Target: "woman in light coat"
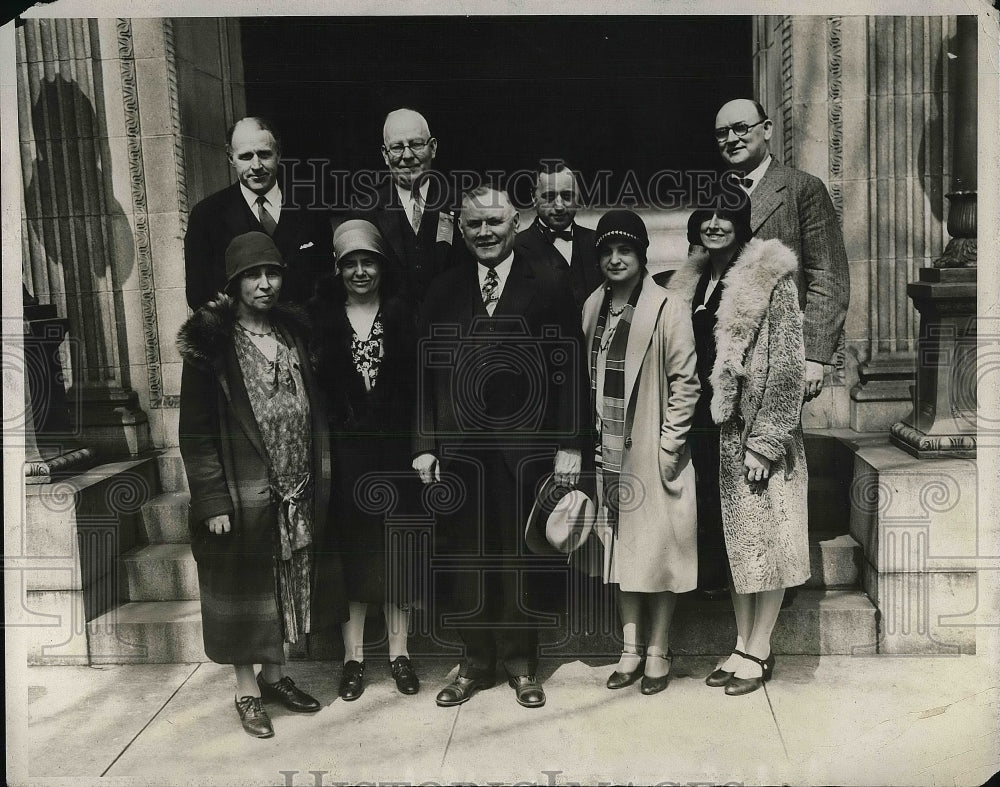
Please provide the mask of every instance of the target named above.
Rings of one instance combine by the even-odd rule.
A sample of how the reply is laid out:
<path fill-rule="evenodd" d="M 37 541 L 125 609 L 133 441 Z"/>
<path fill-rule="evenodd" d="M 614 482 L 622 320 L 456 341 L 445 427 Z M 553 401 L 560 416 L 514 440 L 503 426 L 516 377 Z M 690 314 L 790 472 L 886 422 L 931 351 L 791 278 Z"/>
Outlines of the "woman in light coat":
<path fill-rule="evenodd" d="M 717 489 L 738 633 L 734 650 L 705 681 L 711 686 L 723 686 L 729 696 L 753 692 L 772 676 L 774 661 L 770 641 L 786 588 L 802 584 L 809 576 L 807 517 L 807 472 L 800 418 L 804 389 L 804 351 L 802 321 L 795 278 L 798 265 L 794 254 L 779 241 L 751 239 L 749 201 L 740 189 L 720 193 L 711 207 L 694 211 L 688 224 L 689 240 L 700 247 L 670 281 L 668 291 L 689 301 L 703 376 L 702 409 L 707 406 L 718 431 L 718 466 L 706 466 L 697 481 L 703 495 Z"/>
<path fill-rule="evenodd" d="M 699 392 L 690 316 L 685 304 L 655 284 L 646 269 L 647 230 L 640 217 L 630 211 L 616 209 L 602 216 L 595 235 L 601 269 L 606 283 L 589 297 L 583 308 L 583 325 L 590 349 L 592 400 L 599 439 L 597 452 L 599 517 L 604 543 L 604 581 L 617 585 L 625 648 L 616 669 L 606 682 L 609 689 L 625 688 L 642 676 L 641 693 L 654 694 L 666 688 L 671 664 L 669 630 L 677 595 L 695 588 L 697 580 L 695 481 L 686 440 Z"/>

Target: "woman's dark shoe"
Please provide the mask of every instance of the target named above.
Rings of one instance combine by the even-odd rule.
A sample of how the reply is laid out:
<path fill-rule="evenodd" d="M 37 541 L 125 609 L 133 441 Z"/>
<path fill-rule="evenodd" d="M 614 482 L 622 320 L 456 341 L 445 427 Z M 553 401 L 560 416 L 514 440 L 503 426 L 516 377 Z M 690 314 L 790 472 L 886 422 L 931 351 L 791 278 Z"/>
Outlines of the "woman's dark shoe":
<path fill-rule="evenodd" d="M 271 738 L 274 734 L 270 718 L 263 708 L 260 697 L 245 696 L 234 700 L 243 728 L 249 735 L 259 738 Z"/>
<path fill-rule="evenodd" d="M 771 678 L 775 662 L 773 651 L 766 659 L 761 659 L 741 651 L 733 651 L 739 656 L 759 664 L 762 669 L 762 676 L 750 678 L 738 678 L 734 676 L 725 684 L 725 694 L 732 696 L 739 696 L 751 693 L 761 688 L 765 682 Z"/>
<path fill-rule="evenodd" d="M 706 685 L 713 687 L 724 687 L 733 676 L 735 672 L 716 668 L 705 680 Z M 736 651 L 735 654 L 740 655 L 740 651 Z"/>
<path fill-rule="evenodd" d="M 413 695 L 418 693 L 420 685 L 419 680 L 408 657 L 401 655 L 390 662 L 391 673 L 394 679 L 398 691 L 405 695 Z"/>
<path fill-rule="evenodd" d="M 640 690 L 643 695 L 652 695 L 663 691 L 668 685 L 670 678 L 670 669 L 672 665 L 673 654 L 669 649 L 666 655 L 658 653 L 647 653 L 647 658 L 651 657 L 663 659 L 668 662 L 668 672 L 662 676 L 656 677 L 650 677 L 643 674 L 640 685 Z"/>
<path fill-rule="evenodd" d="M 606 685 L 608 689 L 619 689 L 627 687 L 631 685 L 642 676 L 645 663 L 645 655 L 638 652 L 639 651 L 622 650 L 622 655 L 630 655 L 641 656 L 636 668 L 630 672 L 622 672 L 617 670 L 612 673 L 607 680 Z"/>
<path fill-rule="evenodd" d="M 361 696 L 364 690 L 364 676 L 365 666 L 363 662 L 359 662 L 355 660 L 351 660 L 343 664 L 343 669 L 338 691 L 338 695 L 346 701 L 352 701 Z"/>
<path fill-rule="evenodd" d="M 306 713 L 317 712 L 320 708 L 320 703 L 314 698 L 296 687 L 292 679 L 287 676 L 282 677 L 279 681 L 273 684 L 265 681 L 262 674 L 258 674 L 257 682 L 261 692 L 261 700 L 266 701 L 279 701 L 289 710 L 295 712 Z"/>

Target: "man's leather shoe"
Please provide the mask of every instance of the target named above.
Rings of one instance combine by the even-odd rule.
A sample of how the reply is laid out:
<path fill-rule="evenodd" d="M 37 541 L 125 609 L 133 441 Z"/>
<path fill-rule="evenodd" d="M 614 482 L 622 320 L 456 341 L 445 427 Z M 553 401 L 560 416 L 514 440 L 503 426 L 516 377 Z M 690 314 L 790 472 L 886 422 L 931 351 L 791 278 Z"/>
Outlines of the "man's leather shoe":
<path fill-rule="evenodd" d="M 495 684 L 493 680 L 487 677 L 475 678 L 466 677 L 459 675 L 439 692 L 436 698 L 437 706 L 449 707 L 466 703 L 476 691 L 492 688 Z"/>
<path fill-rule="evenodd" d="M 245 696 L 234 700 L 243 728 L 249 735 L 259 738 L 271 738 L 274 734 L 270 718 L 262 706 L 261 697 Z"/>
<path fill-rule="evenodd" d="M 398 691 L 405 695 L 413 695 L 418 693 L 420 685 L 419 680 L 408 657 L 402 655 L 390 662 L 391 673 L 394 679 Z"/>
<path fill-rule="evenodd" d="M 512 677 L 508 679 L 509 684 L 515 691 L 517 702 L 521 705 L 528 708 L 534 708 L 543 706 L 546 700 L 544 691 L 541 685 L 533 675 L 521 675 L 523 676 Z"/>
<path fill-rule="evenodd" d="M 350 660 L 343 664 L 343 669 L 338 691 L 338 695 L 346 701 L 352 701 L 361 696 L 364 690 L 364 676 L 365 666 L 363 662 L 359 662 L 355 660 Z"/>
<path fill-rule="evenodd" d="M 286 675 L 277 682 L 272 684 L 264 680 L 261 672 L 257 677 L 257 682 L 261 692 L 261 700 L 266 701 L 279 701 L 289 710 L 295 712 L 306 713 L 317 712 L 320 708 L 320 703 L 314 698 L 296 687 L 292 679 Z"/>

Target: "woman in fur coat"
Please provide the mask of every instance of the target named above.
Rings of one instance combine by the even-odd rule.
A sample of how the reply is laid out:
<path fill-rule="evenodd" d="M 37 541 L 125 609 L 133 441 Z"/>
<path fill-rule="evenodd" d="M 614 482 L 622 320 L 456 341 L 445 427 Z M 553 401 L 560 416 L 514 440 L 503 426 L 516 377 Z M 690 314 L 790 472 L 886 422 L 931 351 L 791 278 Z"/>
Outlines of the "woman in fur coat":
<path fill-rule="evenodd" d="M 304 314 L 277 303 L 285 264 L 269 235 L 258 231 L 235 237 L 225 252 L 227 283 L 224 295 L 200 308 L 181 328 L 177 344 L 184 361 L 180 397 L 179 444 L 190 489 L 189 528 L 198 570 L 205 652 L 214 662 L 234 665 L 236 680 L 235 705 L 246 733 L 256 737 L 271 737 L 274 729 L 261 701 L 276 701 L 295 712 L 316 712 L 321 705 L 284 674 L 284 642 L 295 643 L 320 626 L 341 621 L 347 616 L 338 556 L 316 546 L 323 543 L 331 472 L 325 409 L 308 362 Z M 259 662 L 263 668 L 255 680 L 254 665 Z"/>
<path fill-rule="evenodd" d="M 686 302 L 669 295 L 653 281 L 646 268 L 647 231 L 641 217 L 628 210 L 612 210 L 600 218 L 595 237 L 604 283 L 584 303 L 583 326 L 590 348 L 591 389 L 598 435 L 599 524 L 604 544 L 604 581 L 616 585 L 625 646 L 618 665 L 606 683 L 609 689 L 621 689 L 641 678 L 640 691 L 649 696 L 667 688 L 672 660 L 668 637 L 677 594 L 695 589 L 697 579 L 695 477 L 686 440 L 699 392 L 692 330 Z"/>
<path fill-rule="evenodd" d="M 700 248 L 671 279 L 668 289 L 690 300 L 703 393 L 695 423 L 704 424 L 707 412 L 718 429 L 718 459 L 704 451 L 696 460 L 700 499 L 718 493 L 717 505 L 700 503 L 700 515 L 720 511 L 738 633 L 735 649 L 705 681 L 711 686 L 724 686 L 727 695 L 749 694 L 771 677 L 775 660 L 769 643 L 786 587 L 798 586 L 809 577 L 807 514 L 807 472 L 800 418 L 804 389 L 804 354 L 802 320 L 796 284 L 797 259 L 780 241 L 751 239 L 749 201 L 740 189 L 720 194 L 713 207 L 694 211 L 688 225 L 689 240 Z"/>

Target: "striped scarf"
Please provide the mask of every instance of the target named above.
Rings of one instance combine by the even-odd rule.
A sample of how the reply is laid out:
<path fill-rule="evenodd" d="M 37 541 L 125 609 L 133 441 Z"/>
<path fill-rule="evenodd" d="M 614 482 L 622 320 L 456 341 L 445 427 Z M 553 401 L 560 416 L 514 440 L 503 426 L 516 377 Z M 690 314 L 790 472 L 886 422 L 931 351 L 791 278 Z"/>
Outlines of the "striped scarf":
<path fill-rule="evenodd" d="M 612 330 L 606 350 L 603 391 L 597 392 L 597 366 L 610 311 L 611 291 L 608 287 L 600 312 L 591 348 L 591 399 L 593 409 L 596 413 L 597 396 L 601 397 L 602 410 L 600 442 L 597 466 L 601 474 L 609 525 L 617 531 L 621 499 L 629 497 L 627 489 L 622 496 L 620 475 L 624 441 L 625 412 L 627 404 L 625 400 L 625 358 L 632 317 L 642 288 L 641 278 L 633 290 L 616 325 Z"/>

